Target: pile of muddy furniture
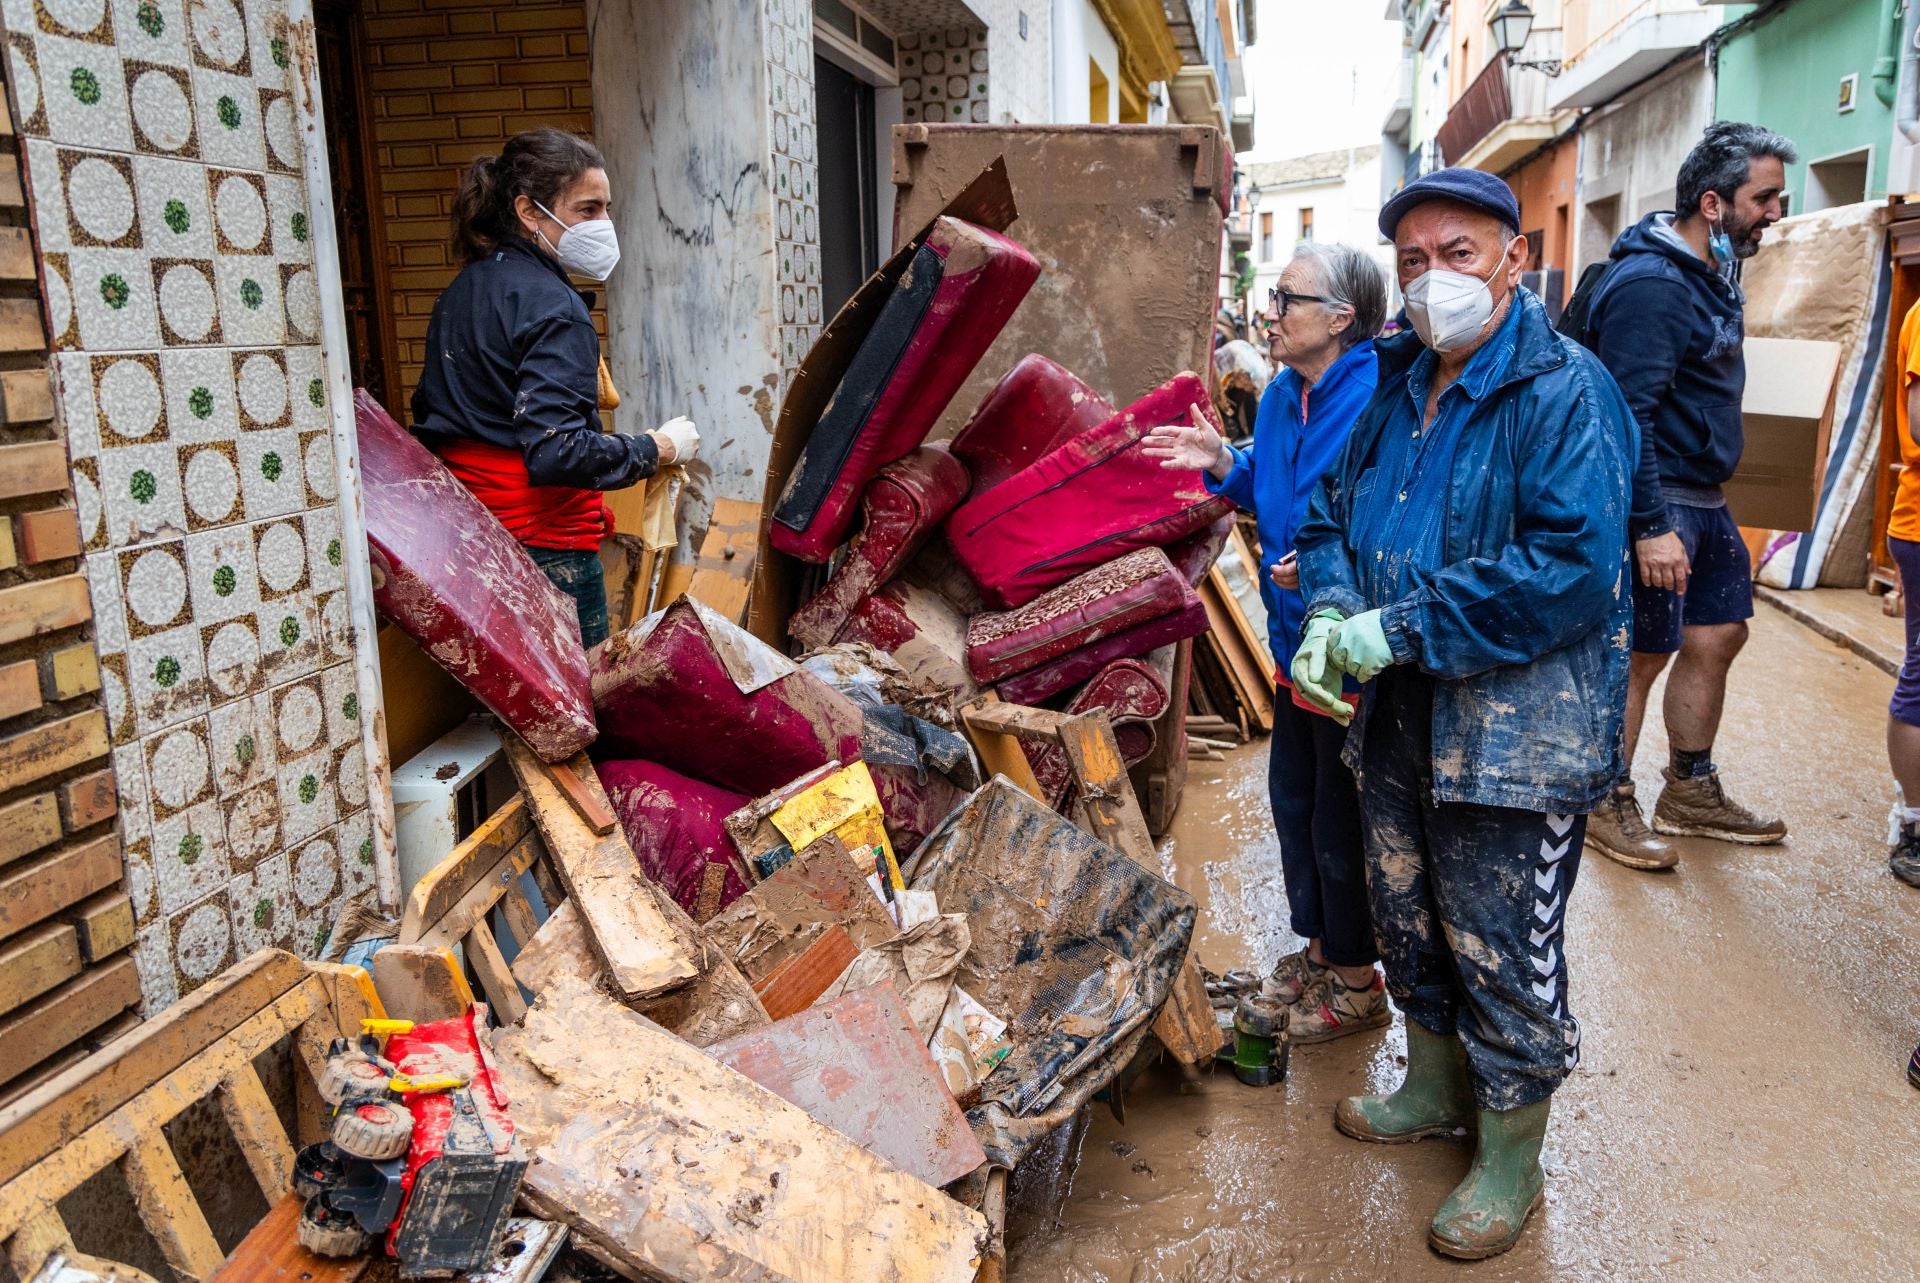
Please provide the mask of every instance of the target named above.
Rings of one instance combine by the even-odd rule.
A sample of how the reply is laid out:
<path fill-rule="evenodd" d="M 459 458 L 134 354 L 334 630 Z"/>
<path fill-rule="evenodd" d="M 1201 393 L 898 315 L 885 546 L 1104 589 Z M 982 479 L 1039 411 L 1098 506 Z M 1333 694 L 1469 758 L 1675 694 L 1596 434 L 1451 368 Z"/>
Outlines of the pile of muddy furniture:
<path fill-rule="evenodd" d="M 179 1279 L 318 1280 L 421 1276 L 392 1233 L 347 1256 L 316 1256 L 295 1240 L 346 1114 L 385 1126 L 421 1094 L 489 1090 L 491 1139 L 518 1162 L 517 1216 L 496 1233 L 485 1283 L 572 1279 L 583 1258 L 626 1279 L 967 1280 L 1002 1276 L 1009 1175 L 1080 1126 L 1096 1097 L 1121 1113 L 1126 1084 L 1162 1055 L 1190 1074 L 1210 1064 L 1222 1038 L 1191 953 L 1195 901 L 1163 878 L 1129 771 L 1184 757 L 1187 654 L 1210 617 L 1195 590 L 1229 535 L 1228 511 L 1194 482 L 1144 461 L 1138 443 L 1151 426 L 1212 413 L 1203 378 L 1212 281 L 1224 147 L 1211 130 L 1116 131 L 1117 154 L 1060 129 L 951 134 L 963 180 L 916 168 L 938 141 L 918 126 L 898 135 L 897 181 L 935 206 L 906 222 L 900 250 L 828 327 L 783 404 L 750 593 L 681 595 L 585 651 L 571 609 L 495 519 L 365 392 L 355 402 L 377 606 L 496 718 L 517 791 L 409 889 L 397 920 L 357 943 L 367 971 L 260 954 L 0 1114 L 0 1237 L 24 1283 L 140 1279 L 103 1256 Z M 1132 156 L 1132 170 L 1181 187 L 1191 244 L 1154 325 L 1116 317 L 1112 343 L 1170 347 L 1118 374 L 1093 355 L 1034 341 L 1075 312 L 1089 253 L 1050 218 L 1022 225 L 1012 197 L 1020 172 L 1048 173 L 1043 205 Z M 252 1218 L 204 1212 L 159 1128 L 207 1100 L 233 1136 L 265 1210 Z M 144 1257 L 68 1227 L 57 1205 L 117 1165 L 151 1242 Z M 415 1023 L 455 1020 L 481 1031 L 479 1059 L 456 1074 L 389 1060 Z M 417 1120 L 391 1163 L 448 1142 Z M 457 1097 L 436 1096 L 436 1133 L 459 1121 Z M 282 1078 L 260 1069 L 269 1052 L 291 1060 Z"/>

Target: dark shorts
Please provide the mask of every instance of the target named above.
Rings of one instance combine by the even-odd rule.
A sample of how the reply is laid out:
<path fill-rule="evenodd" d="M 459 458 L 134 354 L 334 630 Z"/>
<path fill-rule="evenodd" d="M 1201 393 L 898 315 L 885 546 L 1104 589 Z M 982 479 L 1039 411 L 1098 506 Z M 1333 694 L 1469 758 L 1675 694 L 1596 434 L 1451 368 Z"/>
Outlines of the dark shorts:
<path fill-rule="evenodd" d="M 1904 601 L 1906 646 L 1904 659 L 1889 707 L 1889 713 L 1894 719 L 1910 725 L 1920 726 L 1920 543 L 1888 537 L 1887 546 L 1899 572 Z"/>
<path fill-rule="evenodd" d="M 1670 503 L 1668 509 L 1691 564 L 1685 596 L 1666 589 L 1649 587 L 1641 581 L 1636 557 L 1633 593 L 1634 617 L 1633 650 L 1649 654 L 1670 654 L 1680 650 L 1683 626 L 1729 624 L 1752 618 L 1752 561 L 1735 521 L 1726 507 L 1700 508 Z"/>

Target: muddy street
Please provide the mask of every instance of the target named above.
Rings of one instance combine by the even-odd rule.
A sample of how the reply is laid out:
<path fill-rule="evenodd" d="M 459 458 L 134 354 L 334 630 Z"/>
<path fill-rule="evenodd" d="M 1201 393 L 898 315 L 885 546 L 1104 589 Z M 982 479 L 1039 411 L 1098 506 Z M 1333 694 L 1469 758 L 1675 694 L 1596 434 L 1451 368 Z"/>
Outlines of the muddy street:
<path fill-rule="evenodd" d="M 1593 855 L 1583 862 L 1568 929 L 1572 1004 L 1584 1028 L 1583 1063 L 1557 1097 L 1547 1143 L 1548 1202 L 1511 1254 L 1470 1267 L 1435 1257 L 1425 1244 L 1426 1221 L 1470 1163 L 1470 1141 L 1364 1146 L 1334 1132 L 1331 1111 L 1342 1095 L 1392 1088 L 1401 1076 L 1402 1026 L 1297 1050 L 1284 1085 L 1249 1089 L 1221 1070 L 1186 1088 L 1170 1075 L 1142 1082 L 1130 1097 L 1125 1127 L 1099 1108 L 1057 1226 L 1017 1221 L 1011 1275 L 1022 1283 L 1305 1279 L 1665 1280 L 1910 1280 L 1920 1273 L 1920 1225 L 1911 1208 L 1920 1172 L 1920 1098 L 1902 1072 L 1920 1028 L 1920 895 L 1887 874 L 1884 843 L 1889 790 L 1882 739 L 1890 677 L 1762 603 L 1747 651 L 1736 664 L 1717 756 L 1732 790 L 1787 818 L 1793 835 L 1779 848 L 1742 849 L 1684 838 L 1677 871 L 1636 873 Z M 1210 969 L 1266 968 L 1299 943 L 1287 929 L 1276 842 L 1267 816 L 1264 741 L 1196 768 L 1167 859 L 1170 873 L 1203 903 L 1198 951 Z M 1651 810 L 1667 748 L 1651 714 L 1635 775 Z"/>

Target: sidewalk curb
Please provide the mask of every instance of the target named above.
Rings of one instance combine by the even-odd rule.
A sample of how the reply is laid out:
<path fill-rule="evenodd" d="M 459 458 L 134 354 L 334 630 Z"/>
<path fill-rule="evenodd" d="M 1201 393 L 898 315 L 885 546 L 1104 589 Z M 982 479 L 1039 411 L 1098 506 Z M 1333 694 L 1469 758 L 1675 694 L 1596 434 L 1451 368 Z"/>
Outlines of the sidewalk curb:
<path fill-rule="evenodd" d="M 1899 664 L 1844 629 L 1818 617 L 1792 602 L 1790 595 L 1755 583 L 1753 590 L 1755 598 L 1768 604 L 1827 639 L 1845 646 L 1854 653 L 1888 674 L 1897 677 L 1899 672 Z"/>

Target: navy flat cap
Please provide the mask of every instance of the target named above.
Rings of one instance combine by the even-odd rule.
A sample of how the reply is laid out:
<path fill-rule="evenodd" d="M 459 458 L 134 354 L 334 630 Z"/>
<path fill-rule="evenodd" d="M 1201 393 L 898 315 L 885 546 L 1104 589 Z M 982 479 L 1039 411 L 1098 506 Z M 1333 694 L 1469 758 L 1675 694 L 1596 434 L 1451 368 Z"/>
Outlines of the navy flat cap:
<path fill-rule="evenodd" d="M 1450 167 L 1432 172 L 1410 183 L 1390 198 L 1380 210 L 1378 224 L 1381 235 L 1392 241 L 1399 220 L 1414 206 L 1436 199 L 1452 200 L 1486 212 L 1517 231 L 1521 221 L 1518 203 L 1510 187 L 1495 175 L 1470 168 Z"/>

